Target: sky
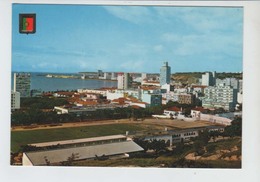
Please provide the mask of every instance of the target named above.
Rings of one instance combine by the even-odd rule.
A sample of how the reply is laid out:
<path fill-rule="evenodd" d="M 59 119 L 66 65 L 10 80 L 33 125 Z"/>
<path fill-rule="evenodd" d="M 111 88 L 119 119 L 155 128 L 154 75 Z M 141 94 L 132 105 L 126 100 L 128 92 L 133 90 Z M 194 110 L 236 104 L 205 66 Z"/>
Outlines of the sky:
<path fill-rule="evenodd" d="M 136 6 L 64 5 L 33 5 L 13 4 L 12 11 L 13 18 L 12 25 L 12 71 L 35 72 L 48 72 L 71 73 L 104 70 L 102 71 L 159 73 L 161 65 L 167 60 L 172 73 L 179 72 L 202 72 L 206 71 L 229 72 L 242 72 L 243 50 L 243 8 L 211 7 Z M 36 13 L 36 34 L 19 34 L 19 13 Z"/>

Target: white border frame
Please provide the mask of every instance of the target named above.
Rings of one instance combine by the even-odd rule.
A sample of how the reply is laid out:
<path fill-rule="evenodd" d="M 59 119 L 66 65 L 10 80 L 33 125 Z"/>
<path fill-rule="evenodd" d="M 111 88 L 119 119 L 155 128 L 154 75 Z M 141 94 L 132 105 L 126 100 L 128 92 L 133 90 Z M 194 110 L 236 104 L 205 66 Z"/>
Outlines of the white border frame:
<path fill-rule="evenodd" d="M 260 89 L 258 78 L 260 78 L 260 2 L 256 1 L 161 1 L 100 1 L 78 0 L 34 0 L 4 0 L 0 2 L 0 20 L 1 24 L 0 33 L 0 66 L 0 80 L 1 86 L 0 99 L 1 103 L 0 114 L 1 127 L 0 128 L 0 177 L 2 181 L 33 181 L 37 180 L 38 182 L 57 181 L 69 182 L 73 180 L 82 181 L 132 181 L 173 181 L 177 180 L 186 181 L 206 181 L 215 182 L 233 180 L 231 181 L 242 182 L 249 180 L 251 182 L 260 182 L 260 148 L 259 144 L 260 134 L 259 130 L 260 124 L 258 120 L 260 108 L 260 95 L 258 92 Z M 47 4 L 70 4 L 121 5 L 162 5 L 185 6 L 210 6 L 233 7 L 244 7 L 244 26 L 243 49 L 243 121 L 242 156 L 242 169 L 195 169 L 187 168 L 183 169 L 177 168 L 166 168 L 162 169 L 154 168 L 116 168 L 72 167 L 22 167 L 10 166 L 10 104 L 11 74 L 11 38 L 12 34 L 11 30 L 12 20 L 12 3 Z"/>

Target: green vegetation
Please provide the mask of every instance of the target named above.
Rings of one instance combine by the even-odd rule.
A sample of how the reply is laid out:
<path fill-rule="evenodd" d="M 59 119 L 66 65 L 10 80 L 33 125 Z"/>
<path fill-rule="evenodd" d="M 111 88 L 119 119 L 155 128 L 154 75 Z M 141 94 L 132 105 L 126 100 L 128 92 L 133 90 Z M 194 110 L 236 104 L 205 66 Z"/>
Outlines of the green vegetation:
<path fill-rule="evenodd" d="M 241 161 L 233 161 L 215 160 L 204 160 L 206 161 L 198 160 L 187 160 L 183 158 L 180 159 L 173 163 L 171 167 L 178 168 L 241 168 Z"/>
<path fill-rule="evenodd" d="M 11 125 L 14 126 L 28 126 L 34 124 L 55 124 L 71 122 L 93 121 L 101 120 L 116 119 L 123 119 L 127 118 L 136 120 L 139 118 L 144 119 L 145 116 L 150 116 L 149 112 L 152 112 L 152 110 L 140 110 L 128 108 L 115 108 L 114 110 L 108 109 L 102 109 L 94 111 L 91 111 L 78 115 L 74 113 L 68 114 L 57 114 L 57 113 L 53 111 L 45 112 L 41 110 L 37 109 L 31 109 L 26 111 L 20 110 L 13 112 L 11 118 Z"/>
<path fill-rule="evenodd" d="M 83 138 L 102 136 L 120 134 L 125 134 L 126 131 L 139 131 L 144 129 L 144 127 L 139 125 L 133 124 L 112 124 L 110 125 L 102 125 L 94 126 L 76 127 L 68 128 L 50 129 L 36 130 L 22 131 L 12 131 L 11 134 L 11 148 L 12 152 L 18 152 L 21 148 L 23 146 L 32 143 L 47 142 L 65 140 Z"/>
<path fill-rule="evenodd" d="M 46 124 L 64 122 L 68 122 L 74 119 L 76 117 L 72 115 L 67 115 L 66 117 L 57 115 L 57 113 L 52 111 L 51 111 L 54 107 L 55 106 L 59 106 L 68 104 L 67 100 L 63 98 L 46 98 L 34 97 L 30 97 L 28 98 L 21 98 L 21 109 L 16 111 L 12 112 L 11 117 L 11 125 L 14 126 L 21 125 L 42 124 Z"/>
<path fill-rule="evenodd" d="M 208 143 L 207 148 L 210 147 L 214 146 L 215 148 L 215 150 L 230 150 L 232 147 L 237 146 L 240 150 L 241 148 L 241 138 L 239 137 L 235 138 L 231 139 L 233 138 L 218 141 L 210 143 Z"/>
<path fill-rule="evenodd" d="M 56 106 L 59 106 L 69 104 L 67 100 L 63 98 L 49 98 L 43 97 L 45 98 L 37 97 L 24 97 L 26 98 L 21 98 L 21 108 L 25 108 L 37 110 L 38 109 L 53 109 L 55 105 Z"/>
<path fill-rule="evenodd" d="M 142 138 L 135 138 L 133 139 L 135 143 L 136 143 L 143 148 L 145 152 L 149 149 L 152 150 L 154 150 L 157 155 L 160 151 L 161 152 L 167 151 L 167 147 L 171 146 L 170 145 L 170 143 L 169 139 L 166 143 L 164 140 L 154 140 L 156 139 L 152 140 L 148 141 L 149 140 L 145 140 Z"/>
<path fill-rule="evenodd" d="M 55 98 L 26 98 L 21 100 L 21 110 L 14 111 L 11 115 L 11 126 L 28 126 L 34 124 L 56 124 L 70 122 L 92 121 L 114 119 L 125 119 L 127 118 L 135 120 L 140 119 L 144 119 L 145 117 L 149 117 L 153 114 L 163 114 L 163 107 L 159 106 L 146 108 L 134 109 L 130 107 L 126 108 L 102 109 L 97 109 L 99 110 L 85 112 L 78 114 L 74 113 L 66 114 L 58 114 L 52 110 L 55 106 L 59 106 L 69 104 L 65 99 Z"/>
<path fill-rule="evenodd" d="M 242 136 L 242 118 L 240 117 L 235 118 L 232 122 L 231 125 L 226 127 L 225 130 L 224 135 L 225 133 L 225 136 L 233 137 L 238 136 Z"/>
<path fill-rule="evenodd" d="M 176 73 L 172 74 L 172 78 L 176 81 L 178 81 L 184 83 L 190 84 L 195 83 L 195 84 L 198 83 L 199 79 L 202 76 L 203 72 L 178 72 L 180 73 Z"/>
<path fill-rule="evenodd" d="M 229 72 L 231 73 L 221 72 L 223 73 L 218 73 L 216 74 L 217 78 L 221 79 L 230 78 L 242 79 L 243 76 L 242 73 L 233 73 Z"/>
<path fill-rule="evenodd" d="M 176 73 L 172 74 L 172 78 L 176 81 L 180 81 L 179 82 L 191 84 L 192 83 L 198 83 L 199 80 L 205 72 L 178 72 L 180 73 Z M 243 76 L 242 73 L 235 73 L 229 72 L 231 73 L 221 72 L 223 73 L 217 72 L 216 77 L 220 79 L 231 78 L 242 79 Z"/>

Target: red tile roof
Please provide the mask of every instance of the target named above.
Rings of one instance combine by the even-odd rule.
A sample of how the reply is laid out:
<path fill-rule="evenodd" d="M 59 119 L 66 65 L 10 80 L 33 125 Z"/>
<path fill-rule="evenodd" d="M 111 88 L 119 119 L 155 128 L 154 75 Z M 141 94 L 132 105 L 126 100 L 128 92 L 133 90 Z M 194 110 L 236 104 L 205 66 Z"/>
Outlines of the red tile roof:
<path fill-rule="evenodd" d="M 209 86 L 199 85 L 192 85 L 192 88 L 205 88 Z"/>
<path fill-rule="evenodd" d="M 181 109 L 175 106 L 170 108 L 164 109 L 166 110 L 178 112 L 182 110 Z"/>
<path fill-rule="evenodd" d="M 202 107 L 195 107 L 197 108 L 193 108 L 192 110 L 198 111 L 202 111 L 201 112 L 206 110 Z"/>

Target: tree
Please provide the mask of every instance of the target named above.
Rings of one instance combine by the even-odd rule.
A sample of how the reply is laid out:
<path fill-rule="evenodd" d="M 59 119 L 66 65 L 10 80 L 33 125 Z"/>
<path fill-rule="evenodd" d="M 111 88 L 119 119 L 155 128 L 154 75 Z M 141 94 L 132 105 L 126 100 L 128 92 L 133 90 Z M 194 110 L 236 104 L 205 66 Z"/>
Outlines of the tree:
<path fill-rule="evenodd" d="M 167 146 L 166 142 L 163 140 L 155 140 L 155 139 L 149 142 L 150 146 L 149 144 L 149 149 L 154 150 L 157 155 L 160 151 L 162 151 L 166 150 Z"/>
<path fill-rule="evenodd" d="M 224 133 L 227 136 L 231 137 L 231 138 L 236 136 L 240 136 L 241 138 L 242 134 L 242 117 L 236 117 L 231 123 L 231 125 L 226 127 Z"/>
<path fill-rule="evenodd" d="M 185 146 L 183 141 L 180 142 L 176 144 L 174 149 L 173 152 L 173 153 L 178 155 L 183 153 Z"/>
<path fill-rule="evenodd" d="M 134 138 L 133 141 L 143 148 L 145 152 L 149 149 L 149 141 L 148 140 L 144 140 L 144 138 Z"/>
<path fill-rule="evenodd" d="M 213 145 L 209 145 L 205 148 L 208 150 L 206 151 L 210 153 L 214 152 L 217 146 L 215 144 Z"/>
<path fill-rule="evenodd" d="M 212 138 L 215 143 L 217 137 L 221 135 L 222 134 L 218 131 L 214 130 L 215 131 L 210 131 L 209 134 L 210 138 Z"/>
<path fill-rule="evenodd" d="M 193 139 L 195 141 L 201 141 L 203 145 L 207 145 L 210 139 L 210 136 L 208 130 L 203 130 L 199 132 L 198 136 Z"/>
<path fill-rule="evenodd" d="M 210 139 L 210 136 L 208 130 L 202 130 L 204 131 L 200 131 L 198 136 L 193 139 L 194 143 L 193 144 L 193 148 L 195 152 L 199 155 L 201 155 L 205 153 L 205 147 L 208 143 Z"/>
<path fill-rule="evenodd" d="M 194 142 L 193 147 L 194 150 L 197 155 L 203 155 L 205 152 L 204 148 L 205 146 L 204 142 L 199 140 L 198 140 Z"/>
<path fill-rule="evenodd" d="M 64 166 L 72 166 L 72 163 L 79 158 L 79 153 L 72 153 L 72 155 L 67 158 L 67 161 L 65 161 L 61 162 L 61 165 Z"/>

